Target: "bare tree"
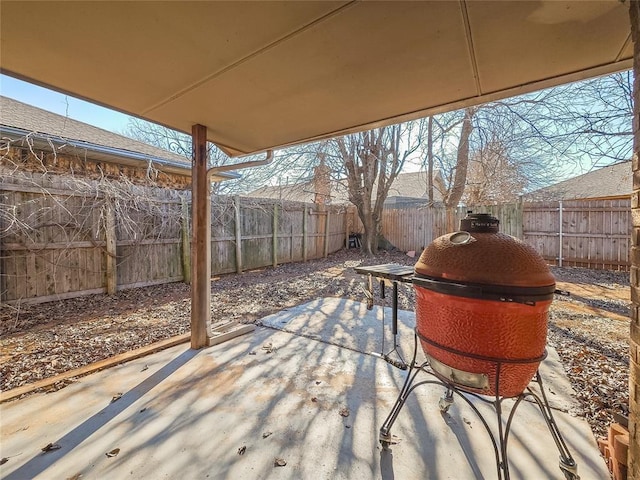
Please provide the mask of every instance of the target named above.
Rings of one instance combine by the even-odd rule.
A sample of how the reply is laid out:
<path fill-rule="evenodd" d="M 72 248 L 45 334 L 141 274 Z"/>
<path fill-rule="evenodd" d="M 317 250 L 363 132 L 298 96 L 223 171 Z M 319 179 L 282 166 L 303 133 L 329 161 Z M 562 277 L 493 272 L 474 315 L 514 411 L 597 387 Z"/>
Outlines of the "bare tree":
<path fill-rule="evenodd" d="M 146 143 L 182 156 L 190 163 L 192 160 L 192 137 L 181 132 L 153 123 L 139 119 L 133 118 L 129 120 L 127 127 L 122 133 L 124 135 L 139 141 Z M 209 167 L 225 165 L 232 163 L 229 157 L 212 143 L 208 143 L 209 163 Z M 227 181 L 212 184 L 212 194 L 217 195 L 228 193 L 230 189 Z"/>
<path fill-rule="evenodd" d="M 434 116 L 425 159 L 428 168 L 437 163 L 445 181 L 444 201 L 447 206 L 456 206 L 461 200 L 491 202 L 507 198 L 502 192 L 518 192 L 543 187 L 558 180 L 618 161 L 630 159 L 632 106 L 630 97 L 632 76 L 630 71 L 550 89 L 443 115 Z M 466 187 L 472 190 L 465 195 Z"/>
<path fill-rule="evenodd" d="M 305 181 L 312 177 L 313 169 L 317 164 L 316 149 L 315 144 L 293 147 L 276 152 L 273 161 L 268 165 L 239 171 L 240 178 L 219 183 L 213 185 L 212 194 L 217 195 L 229 195 L 246 193 L 267 185 L 274 186 L 285 186 Z M 131 119 L 123 134 L 129 137 L 183 156 L 186 160 L 191 161 L 192 155 L 192 141 L 191 136 L 156 124 L 137 119 Z M 237 163 L 213 144 L 209 142 L 208 147 L 210 167 Z M 241 159 L 243 161 L 253 160 L 254 156 Z"/>
<path fill-rule="evenodd" d="M 535 155 L 545 158 L 547 165 L 562 162 L 562 170 L 567 174 L 578 174 L 619 161 L 631 159 L 632 119 L 632 71 L 627 71 L 589 80 L 561 86 L 491 104 L 502 117 L 509 117 L 517 135 L 511 135 L 514 149 L 524 158 L 530 158 Z"/>
<path fill-rule="evenodd" d="M 160 125 L 135 118 L 131 118 L 122 134 L 139 141 L 146 143 L 182 156 L 191 162 L 192 154 L 192 141 L 191 136 L 183 133 Z"/>
<path fill-rule="evenodd" d="M 515 161 L 509 155 L 508 150 L 498 137 L 494 139 L 473 153 L 469 160 L 467 184 L 462 200 L 465 205 L 483 205 L 513 202 L 523 193 L 528 183 L 526 176 L 522 170 L 522 165 Z"/>
<path fill-rule="evenodd" d="M 325 145 L 333 158 L 337 159 L 341 168 L 333 171 L 343 171 L 346 175 L 346 179 L 349 201 L 355 205 L 360 219 L 364 227 L 363 249 L 368 255 L 378 252 L 383 207 L 391 186 L 401 171 L 407 159 L 419 149 L 423 140 L 426 121 L 420 121 L 385 127 L 333 139 Z"/>
<path fill-rule="evenodd" d="M 450 184 L 449 189 L 443 199 L 445 206 L 450 207 L 456 207 L 460 201 L 464 192 L 466 186 L 470 147 L 471 136 L 474 128 L 473 119 L 476 112 L 476 107 L 470 107 L 465 109 L 458 143 L 455 168 L 454 169 L 453 180 Z"/>
<path fill-rule="evenodd" d="M 432 115 L 427 118 L 427 139 L 426 152 L 427 174 L 427 195 L 428 201 L 432 204 L 434 201 L 434 168 L 433 145 L 433 141 L 434 119 Z"/>

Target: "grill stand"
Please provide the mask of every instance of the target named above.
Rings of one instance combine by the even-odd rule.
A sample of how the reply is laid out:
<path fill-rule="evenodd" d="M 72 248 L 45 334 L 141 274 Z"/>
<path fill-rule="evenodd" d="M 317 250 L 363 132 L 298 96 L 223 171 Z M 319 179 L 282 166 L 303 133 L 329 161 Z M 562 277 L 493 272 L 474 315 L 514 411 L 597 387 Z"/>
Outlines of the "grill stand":
<path fill-rule="evenodd" d="M 408 373 L 399 395 L 390 413 L 380 429 L 379 440 L 384 449 L 395 443 L 391 434 L 391 429 L 410 394 L 419 386 L 428 384 L 443 385 L 446 390 L 439 402 L 439 409 L 445 414 L 454 402 L 454 394 L 463 399 L 478 417 L 491 439 L 495 455 L 498 480 L 510 480 L 507 446 L 512 422 L 517 408 L 524 399 L 532 399 L 539 408 L 560 455 L 559 467 L 567 480 L 579 480 L 577 466 L 562 437 L 555 421 L 544 390 L 542 378 L 538 370 L 532 381 L 536 383 L 540 392 L 539 395 L 528 386 L 520 395 L 513 397 L 499 397 L 500 370 L 504 363 L 531 363 L 538 362 L 546 356 L 546 351 L 542 358 L 517 361 L 478 356 L 452 350 L 459 355 L 492 362 L 496 364 L 495 397 L 486 397 L 461 389 L 457 385 L 438 375 L 430 369 L 428 360 L 420 365 L 416 361 L 418 346 L 418 336 L 429 343 L 429 340 L 420 335 L 416 330 L 414 334 L 414 348 L 412 360 L 408 366 Z M 498 436 L 494 434 L 485 418 L 471 401 L 469 397 L 473 397 L 494 407 L 498 426 Z M 504 426 L 502 403 L 508 399 L 513 399 L 514 403 Z M 433 376 L 436 380 L 416 380 L 421 372 Z"/>
<path fill-rule="evenodd" d="M 385 280 L 381 278 L 380 283 L 380 296 L 383 302 L 381 311 L 382 319 L 382 338 L 381 353 L 371 352 L 371 355 L 381 358 L 392 365 L 403 370 L 407 370 L 408 366 L 398 348 L 397 340 L 398 330 L 398 281 L 392 281 L 393 288 L 392 303 L 392 319 L 391 328 L 393 339 L 393 348 L 385 354 L 385 309 L 386 305 Z M 368 278 L 371 279 L 371 274 Z"/>
<path fill-rule="evenodd" d="M 404 360 L 398 348 L 397 338 L 398 332 L 398 282 L 409 283 L 410 277 L 413 273 L 413 267 L 409 267 L 395 264 L 383 264 L 374 266 L 356 267 L 355 272 L 360 274 L 367 275 L 366 287 L 363 289 L 367 300 L 367 309 L 372 311 L 374 302 L 373 297 L 373 277 L 380 279 L 380 296 L 383 302 L 381 311 L 382 319 L 382 343 L 380 353 L 374 352 L 370 352 L 371 355 L 381 358 L 392 365 L 405 371 L 408 366 Z M 386 297 L 385 280 L 392 282 L 391 308 L 392 312 L 391 331 L 393 338 L 393 348 L 385 353 L 385 315 Z"/>

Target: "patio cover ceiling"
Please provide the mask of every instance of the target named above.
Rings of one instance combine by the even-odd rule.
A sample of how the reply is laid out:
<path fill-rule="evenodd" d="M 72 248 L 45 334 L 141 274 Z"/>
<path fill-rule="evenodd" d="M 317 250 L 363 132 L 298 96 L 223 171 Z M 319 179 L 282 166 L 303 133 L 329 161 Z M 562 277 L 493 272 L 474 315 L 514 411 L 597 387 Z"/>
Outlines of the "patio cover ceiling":
<path fill-rule="evenodd" d="M 499 2 L 457 1 L 390 2 L 79 2 L 1 2 L 0 69 L 6 73 L 189 133 L 194 123 L 208 126 L 208 138 L 233 157 L 407 120 L 632 67 L 632 46 L 627 5 L 615 0 L 586 2 L 526 1 Z"/>

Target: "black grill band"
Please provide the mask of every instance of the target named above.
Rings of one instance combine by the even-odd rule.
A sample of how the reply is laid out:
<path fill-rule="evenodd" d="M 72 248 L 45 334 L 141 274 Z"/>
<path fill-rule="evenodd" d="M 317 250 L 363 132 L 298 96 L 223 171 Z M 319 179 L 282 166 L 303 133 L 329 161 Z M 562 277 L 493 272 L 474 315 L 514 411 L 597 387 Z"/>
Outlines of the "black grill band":
<path fill-rule="evenodd" d="M 439 278 L 434 278 L 419 274 L 415 274 L 411 279 L 413 284 L 420 287 L 443 294 L 461 297 L 511 303 L 516 303 L 534 306 L 536 302 L 552 300 L 555 290 L 555 284 L 539 287 L 524 287 L 480 284 L 446 280 Z"/>

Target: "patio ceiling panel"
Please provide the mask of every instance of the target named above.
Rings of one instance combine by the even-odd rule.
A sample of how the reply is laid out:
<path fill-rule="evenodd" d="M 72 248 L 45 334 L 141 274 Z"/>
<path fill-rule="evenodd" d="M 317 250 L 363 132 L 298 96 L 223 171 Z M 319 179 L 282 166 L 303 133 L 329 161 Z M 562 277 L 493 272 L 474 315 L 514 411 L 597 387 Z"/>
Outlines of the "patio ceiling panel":
<path fill-rule="evenodd" d="M 424 116 L 631 67 L 632 47 L 629 38 L 628 6 L 616 0 L 580 2 L 528 1 L 496 2 L 453 1 L 395 2 L 24 2 L 0 2 L 0 68 L 4 72 L 187 132 L 197 123 L 208 126 L 208 138 L 233 155 L 246 154 Z"/>
<path fill-rule="evenodd" d="M 579 72 L 596 66 L 614 63 L 630 35 L 628 11 L 612 2 L 467 2 L 467 8 L 482 89 L 482 93 L 498 92 L 514 86 L 561 76 L 570 72 Z M 632 57 L 630 49 L 625 58 Z"/>
<path fill-rule="evenodd" d="M 389 9 L 388 3 L 356 4 L 312 27 L 229 70 L 223 72 L 182 95 L 177 102 L 168 102 L 150 111 L 149 115 L 163 123 L 171 123 L 173 118 L 189 119 L 180 129 L 188 129 L 192 123 L 206 124 L 218 143 L 243 152 L 250 152 L 256 145 L 285 144 L 368 124 L 372 118 L 385 119 L 398 109 L 404 112 L 410 112 L 476 95 L 471 58 L 466 40 L 463 20 L 458 2 L 439 2 L 427 8 L 419 2 L 402 2 Z M 193 116 L 192 112 L 199 112 L 202 116 Z M 218 120 L 205 123 L 213 117 Z"/>
<path fill-rule="evenodd" d="M 36 81 L 133 114 L 143 115 L 155 105 L 165 101 L 184 89 L 253 54 L 261 48 L 324 16 L 346 2 L 176 2 L 3 2 L 0 6 L 1 15 L 2 67 Z M 189 131 L 190 125 L 182 129 Z"/>

